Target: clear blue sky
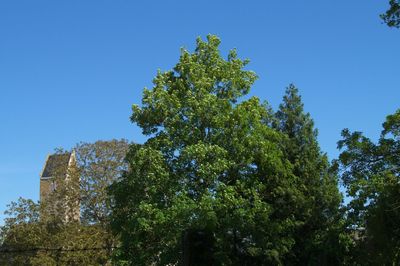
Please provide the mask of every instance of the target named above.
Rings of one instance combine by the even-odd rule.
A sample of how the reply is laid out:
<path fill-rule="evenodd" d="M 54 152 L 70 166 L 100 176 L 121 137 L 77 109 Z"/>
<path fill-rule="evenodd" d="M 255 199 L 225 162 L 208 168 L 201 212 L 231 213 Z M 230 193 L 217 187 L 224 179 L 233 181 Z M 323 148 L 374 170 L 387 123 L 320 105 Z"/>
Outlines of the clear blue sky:
<path fill-rule="evenodd" d="M 378 15 L 386 9 L 388 1 L 343 0 L 331 1 L 312 0 L 306 1 L 183 1 L 149 1 L 139 4 L 134 1 L 18 1 L 6 0 L 0 2 L 0 149 L 0 213 L 4 211 L 7 203 L 21 196 L 37 200 L 39 195 L 39 174 L 47 154 L 57 147 L 72 148 L 77 142 L 125 138 L 138 142 L 144 141 L 141 131 L 130 123 L 131 105 L 140 102 L 143 87 L 150 86 L 157 69 L 168 70 L 178 61 L 180 46 L 192 50 L 197 36 L 205 37 L 209 32 L 222 38 L 222 51 L 224 55 L 230 48 L 237 48 L 240 57 L 251 59 L 250 68 L 260 76 L 250 93 L 268 101 L 276 108 L 288 83 L 295 83 L 300 89 L 306 110 L 310 112 L 320 133 L 319 138 L 321 146 L 333 159 L 337 156 L 336 144 L 343 128 L 362 131 L 376 140 L 385 116 L 400 108 L 400 30 L 390 29 L 381 23 Z M 0 215 L 0 225 L 4 216 Z"/>

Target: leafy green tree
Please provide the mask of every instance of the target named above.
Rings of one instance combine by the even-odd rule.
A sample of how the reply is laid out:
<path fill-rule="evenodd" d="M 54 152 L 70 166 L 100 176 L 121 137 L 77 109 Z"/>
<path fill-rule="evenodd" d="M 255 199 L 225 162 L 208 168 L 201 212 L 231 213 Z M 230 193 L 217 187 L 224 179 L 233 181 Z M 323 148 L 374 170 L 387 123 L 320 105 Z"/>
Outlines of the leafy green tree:
<path fill-rule="evenodd" d="M 330 264 L 337 265 L 342 257 L 340 246 L 339 234 L 341 221 L 339 209 L 341 201 L 341 194 L 339 193 L 336 172 L 330 170 L 330 165 L 326 154 L 322 153 L 317 140 L 317 131 L 314 127 L 314 123 L 309 114 L 305 112 L 303 104 L 297 88 L 292 84 L 290 84 L 276 114 L 275 127 L 287 136 L 284 140 L 285 156 L 292 164 L 296 184 L 303 196 L 298 208 L 294 213 L 300 225 L 295 235 L 295 244 L 286 264 L 303 265 L 326 265 Z"/>
<path fill-rule="evenodd" d="M 347 129 L 342 131 L 342 140 L 338 142 L 339 148 L 343 150 L 339 157 L 342 170 L 342 179 L 348 194 L 352 199 L 349 205 L 348 217 L 357 234 L 358 257 L 354 258 L 365 265 L 400 265 L 400 231 L 399 227 L 400 219 L 400 109 L 396 113 L 387 117 L 379 140 L 376 144 L 360 132 L 351 132 Z"/>
<path fill-rule="evenodd" d="M 283 134 L 270 127 L 274 118 L 267 104 L 263 104 L 255 97 L 240 101 L 241 97 L 247 94 L 256 78 L 254 72 L 244 69 L 249 61 L 239 59 L 235 50 L 230 51 L 227 60 L 222 58 L 218 49 L 221 40 L 211 35 L 203 42 L 199 37 L 194 54 L 183 49 L 179 61 L 172 71 L 158 72 L 152 89 L 144 89 L 142 107 L 134 105 L 131 119 L 141 127 L 148 140 L 142 145 L 132 145 L 127 157 L 129 170 L 120 181 L 112 185 L 111 194 L 115 205 L 111 217 L 112 228 L 122 241 L 122 249 L 116 254 L 118 263 L 141 265 L 157 264 L 162 265 L 178 263 L 182 258 L 182 237 L 189 232 L 207 232 L 213 239 L 213 262 L 223 265 L 281 265 L 295 243 L 292 234 L 300 225 L 293 214 L 303 201 L 301 192 L 296 185 L 296 178 L 292 173 L 292 166 L 282 150 Z"/>
<path fill-rule="evenodd" d="M 381 17 L 386 24 L 390 27 L 394 27 L 399 28 L 400 26 L 400 4 L 399 0 L 391 0 L 389 1 L 390 7 L 385 13 L 386 14 L 382 14 Z"/>
<path fill-rule="evenodd" d="M 40 205 L 31 200 L 27 199 L 19 198 L 17 202 L 12 202 L 8 205 L 9 209 L 4 212 L 9 217 L 4 220 L 5 224 L 1 227 L 0 236 L 0 265 L 27 265 L 30 259 L 34 257 L 35 253 L 29 252 L 24 253 L 10 252 L 10 251 L 23 249 L 26 250 L 31 248 L 40 244 L 40 240 L 41 230 L 36 225 L 39 221 L 39 213 Z"/>
<path fill-rule="evenodd" d="M 129 143 L 126 139 L 116 140 L 115 139 L 108 141 L 97 141 L 94 143 L 80 143 L 75 146 L 77 165 L 79 170 L 80 188 L 81 222 L 85 224 L 98 224 L 104 226 L 108 226 L 109 222 L 109 217 L 111 209 L 108 194 L 108 188 L 112 183 L 120 178 L 122 173 L 127 170 L 127 164 L 125 158 L 129 148 Z"/>

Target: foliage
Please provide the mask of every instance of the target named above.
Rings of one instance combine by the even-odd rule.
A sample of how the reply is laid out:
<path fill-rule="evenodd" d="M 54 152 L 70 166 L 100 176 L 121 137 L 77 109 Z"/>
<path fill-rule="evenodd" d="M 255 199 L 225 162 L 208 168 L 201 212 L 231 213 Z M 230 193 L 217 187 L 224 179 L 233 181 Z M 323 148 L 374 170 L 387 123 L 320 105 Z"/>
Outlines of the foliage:
<path fill-rule="evenodd" d="M 302 161 L 293 164 L 287 159 L 288 151 L 298 144 L 288 136 L 288 131 L 271 128 L 276 119 L 268 104 L 263 104 L 255 97 L 243 100 L 256 78 L 254 72 L 244 69 L 249 61 L 239 59 L 235 50 L 230 51 L 227 60 L 222 58 L 218 49 L 221 40 L 214 36 L 208 36 L 206 42 L 198 38 L 195 53 L 182 50 L 178 64 L 170 71 L 157 73 L 152 90 L 145 88 L 141 107 L 133 105 L 132 122 L 137 123 L 149 138 L 144 145 L 132 145 L 127 157 L 129 170 L 120 181 L 112 185 L 111 194 L 115 203 L 111 217 L 112 227 L 121 240 L 122 247 L 115 260 L 141 265 L 160 264 L 176 264 L 182 259 L 182 239 L 185 232 L 211 232 L 214 243 L 214 260 L 220 265 L 253 265 L 257 264 L 280 265 L 287 259 L 306 220 L 310 226 L 312 219 L 318 216 L 319 231 L 333 219 L 340 199 L 334 177 L 327 169 L 329 165 L 325 156 L 321 154 L 317 145 L 310 120 L 311 125 L 300 125 L 309 135 L 303 135 L 301 141 L 310 141 L 296 148 L 302 151 L 292 153 L 297 157 L 310 153 L 306 172 L 298 173 Z M 323 240 L 315 233 L 313 241 L 326 241 L 327 237 L 322 235 Z M 302 152 L 310 142 L 314 145 Z M 307 201 L 309 196 L 316 197 L 311 202 Z M 307 187 L 313 182 L 313 186 L 308 192 Z M 299 180 L 307 173 L 311 176 Z M 326 212 L 322 215 L 313 213 Z M 285 123 L 282 117 L 281 126 Z M 319 195 L 326 192 L 326 196 Z"/>
<path fill-rule="evenodd" d="M 18 248 L 29 249 L 39 243 L 38 237 L 40 230 L 33 225 L 39 222 L 39 205 L 33 201 L 28 199 L 19 198 L 17 202 L 13 202 L 8 205 L 9 209 L 4 213 L 10 217 L 4 219 L 5 224 L 1 227 L 0 240 L 0 264 L 21 265 L 25 265 L 34 254 L 29 253 L 21 255 L 19 254 L 8 254 L 3 252 L 3 250 L 12 248 L 16 246 L 17 239 L 24 239 L 23 243 L 18 244 Z"/>
<path fill-rule="evenodd" d="M 340 245 L 339 233 L 341 228 L 336 226 L 340 225 L 340 215 L 339 208 L 341 200 L 341 196 L 338 190 L 337 177 L 336 172 L 330 170 L 330 165 L 327 156 L 321 152 L 317 140 L 317 131 L 314 127 L 314 123 L 309 114 L 304 112 L 303 104 L 297 88 L 292 84 L 286 89 L 286 93 L 276 115 L 275 127 L 288 137 L 284 139 L 285 157 L 293 164 L 293 172 L 296 177 L 296 184 L 303 196 L 298 208 L 294 212 L 298 222 L 302 223 L 295 235 L 295 244 L 288 260 L 285 264 L 305 265 L 338 264 L 343 256 Z"/>
<path fill-rule="evenodd" d="M 385 13 L 386 14 L 382 14 L 381 17 L 386 24 L 390 27 L 394 27 L 399 28 L 400 26 L 400 4 L 399 0 L 391 0 L 389 1 L 390 7 Z"/>
<path fill-rule="evenodd" d="M 357 251 L 364 264 L 374 265 L 378 264 L 385 265 L 398 265 L 400 261 L 400 231 L 398 226 L 400 221 L 400 124 L 400 109 L 396 113 L 387 117 L 378 143 L 374 143 L 360 132 L 351 132 L 347 129 L 343 130 L 342 135 L 343 139 L 337 145 L 343 150 L 339 157 L 342 168 L 342 179 L 348 194 L 352 199 L 349 205 L 349 218 L 353 226 L 357 231 L 360 239 Z"/>
<path fill-rule="evenodd" d="M 75 146 L 77 165 L 79 169 L 80 183 L 81 222 L 85 224 L 96 224 L 107 225 L 111 207 L 107 192 L 109 185 L 120 178 L 122 172 L 127 170 L 127 165 L 124 160 L 128 151 L 129 145 L 128 141 L 124 139 L 118 140 L 114 140 L 107 141 L 97 141 L 94 143 L 80 143 Z"/>
<path fill-rule="evenodd" d="M 109 261 L 110 256 L 109 252 L 106 248 L 100 249 L 110 236 L 101 227 L 95 226 L 83 226 L 78 223 L 59 223 L 56 221 L 51 222 L 38 219 L 40 213 L 39 209 L 40 205 L 29 200 L 20 198 L 17 202 L 13 202 L 7 212 L 10 217 L 6 218 L 2 238 L 3 240 L 0 249 L 0 265 L 7 265 L 106 265 Z"/>

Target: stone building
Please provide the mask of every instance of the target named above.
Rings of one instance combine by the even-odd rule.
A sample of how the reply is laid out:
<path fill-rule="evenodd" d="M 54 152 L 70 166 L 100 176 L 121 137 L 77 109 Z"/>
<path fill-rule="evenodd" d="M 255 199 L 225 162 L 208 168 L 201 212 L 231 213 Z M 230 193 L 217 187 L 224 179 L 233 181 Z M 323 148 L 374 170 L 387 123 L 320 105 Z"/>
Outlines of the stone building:
<path fill-rule="evenodd" d="M 40 175 L 40 202 L 45 203 L 45 208 L 52 208 L 51 211 L 59 213 L 62 217 L 63 222 L 80 221 L 80 206 L 78 197 L 72 196 L 77 194 L 70 193 L 74 189 L 79 189 L 79 178 L 73 177 L 74 169 L 76 169 L 76 156 L 74 151 L 70 152 L 48 155 L 42 171 Z M 55 192 L 59 192 L 57 197 L 53 197 Z"/>

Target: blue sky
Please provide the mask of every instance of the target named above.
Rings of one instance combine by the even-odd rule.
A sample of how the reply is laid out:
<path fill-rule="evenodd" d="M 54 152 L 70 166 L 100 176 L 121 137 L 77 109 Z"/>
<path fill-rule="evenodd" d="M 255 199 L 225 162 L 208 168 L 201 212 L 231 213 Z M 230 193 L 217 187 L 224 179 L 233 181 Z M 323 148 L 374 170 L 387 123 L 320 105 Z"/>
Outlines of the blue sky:
<path fill-rule="evenodd" d="M 137 142 L 144 142 L 140 129 L 130 123 L 131 104 L 140 103 L 143 86 L 149 87 L 157 69 L 168 70 L 177 62 L 181 46 L 193 50 L 196 36 L 204 37 L 209 33 L 218 35 L 222 39 L 221 51 L 225 56 L 230 48 L 237 48 L 239 56 L 252 60 L 248 67 L 260 75 L 250 93 L 270 102 L 275 109 L 279 105 L 286 86 L 293 82 L 299 87 L 307 111 L 311 113 L 319 132 L 320 145 L 332 159 L 339 155 L 336 146 L 342 129 L 361 130 L 374 139 L 378 137 L 384 117 L 400 107 L 400 56 L 398 49 L 400 42 L 400 30 L 390 29 L 381 23 L 379 16 L 387 7 L 387 1 L 344 0 L 330 1 L 313 0 L 305 1 L 181 1 L 89 1 L 0 1 L 0 148 L 0 213 L 7 209 L 5 205 L 21 196 L 37 200 L 39 195 L 39 175 L 45 159 L 56 147 L 71 148 L 78 142 L 125 138 Z M 0 225 L 4 216 L 0 214 Z"/>

